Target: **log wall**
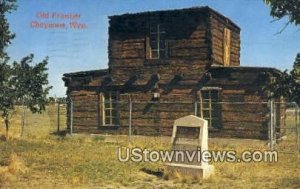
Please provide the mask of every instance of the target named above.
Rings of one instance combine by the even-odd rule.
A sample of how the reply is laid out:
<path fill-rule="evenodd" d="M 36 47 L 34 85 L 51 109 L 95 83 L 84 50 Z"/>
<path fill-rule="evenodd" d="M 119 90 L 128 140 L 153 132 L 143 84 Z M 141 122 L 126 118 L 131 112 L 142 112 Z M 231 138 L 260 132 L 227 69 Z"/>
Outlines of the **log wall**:
<path fill-rule="evenodd" d="M 260 74 L 269 70 L 228 68 L 224 69 L 215 69 L 212 65 L 223 66 L 223 51 L 224 27 L 231 30 L 230 49 L 230 66 L 240 66 L 240 29 L 227 18 L 208 8 L 193 8 L 181 10 L 149 12 L 136 14 L 128 14 L 110 17 L 108 54 L 109 58 L 109 69 L 105 71 L 99 71 L 83 73 L 67 74 L 65 81 L 68 88 L 68 95 L 73 101 L 73 132 L 128 134 L 129 120 L 129 106 L 128 102 L 129 96 L 134 103 L 132 109 L 132 128 L 133 134 L 150 135 L 171 135 L 174 120 L 184 116 L 194 114 L 196 94 L 203 86 L 221 88 L 222 115 L 221 119 L 222 125 L 219 129 L 209 128 L 210 136 L 266 139 L 268 126 L 269 114 L 268 106 L 259 102 L 265 101 L 262 91 L 262 85 L 265 81 Z M 115 90 L 120 92 L 118 108 L 121 126 L 117 127 L 102 126 L 102 110 L 100 93 Z M 163 59 L 149 59 L 149 48 L 150 23 L 158 23 L 164 25 L 166 33 L 167 57 Z M 147 87 L 153 75 L 159 76 L 156 86 L 161 96 L 158 101 L 153 101 L 153 86 Z M 280 117 L 284 110 L 278 109 L 278 124 L 282 124 Z M 175 76 L 180 76 L 180 81 L 172 82 Z M 108 78 L 107 85 L 102 84 Z M 247 104 L 250 102 L 257 102 L 257 104 Z M 130 80 L 136 77 L 135 81 Z M 235 104 L 239 102 L 245 104 Z M 204 75 L 208 78 L 203 79 Z"/>
<path fill-rule="evenodd" d="M 221 107 L 222 109 L 222 136 L 232 137 L 236 137 L 243 136 L 243 138 L 248 138 L 267 139 L 267 134 L 269 119 L 269 109 L 267 105 L 263 103 L 263 99 L 259 96 L 255 94 L 247 92 L 246 90 L 239 90 L 241 91 L 233 90 L 222 90 L 222 98 L 223 102 Z"/>
<path fill-rule="evenodd" d="M 129 77 L 133 75 L 138 75 L 142 77 L 147 77 L 142 75 L 161 74 L 162 80 L 166 79 L 169 80 L 173 78 L 175 74 L 195 75 L 199 75 L 205 71 L 210 66 L 211 62 L 210 58 L 211 54 L 209 24 L 209 11 L 203 10 L 192 9 L 184 11 L 166 11 L 150 13 L 133 14 L 111 17 L 109 31 L 109 45 L 108 49 L 109 55 L 109 64 L 112 76 L 115 80 L 115 84 L 121 84 Z M 158 60 L 150 59 L 147 54 L 149 46 L 148 40 L 150 33 L 150 23 L 158 23 L 164 25 L 166 33 L 167 58 Z"/>
<path fill-rule="evenodd" d="M 239 28 L 225 17 L 208 8 L 197 9 L 192 9 L 169 11 L 163 11 L 135 14 L 128 14 L 110 17 L 109 36 L 109 44 L 108 49 L 110 73 L 114 79 L 114 84 L 121 85 L 130 77 L 137 74 L 141 77 L 147 77 L 145 75 L 160 74 L 165 79 L 170 79 L 176 74 L 185 75 L 190 77 L 194 76 L 198 77 L 208 69 L 212 64 L 223 65 L 223 33 L 225 26 L 231 30 L 230 66 L 239 66 L 240 47 Z M 167 57 L 163 59 L 150 59 L 148 54 L 149 50 L 150 23 L 158 23 L 164 26 L 166 34 L 165 34 L 167 50 Z"/>
<path fill-rule="evenodd" d="M 73 132 L 78 133 L 97 133 L 128 134 L 129 120 L 129 97 L 133 100 L 132 113 L 132 133 L 135 135 L 160 135 L 171 136 L 174 120 L 187 115 L 194 115 L 195 105 L 195 94 L 186 93 L 186 90 L 178 89 L 176 94 L 161 95 L 161 102 L 151 101 L 152 93 L 148 92 L 144 93 L 140 92 L 125 94 L 120 94 L 120 101 L 118 105 L 118 109 L 120 117 L 120 126 L 117 128 L 109 128 L 109 126 L 102 126 L 101 107 L 99 99 L 99 95 L 94 92 L 80 91 L 85 93 L 84 95 L 79 92 L 71 94 L 73 101 Z M 233 137 L 244 138 L 267 139 L 268 135 L 269 113 L 270 111 L 268 105 L 263 103 L 261 97 L 254 94 L 247 94 L 245 90 L 230 90 L 226 89 L 221 92 L 222 105 L 221 106 L 222 112 L 221 117 L 222 125 L 221 129 L 209 128 L 209 137 Z M 227 99 L 242 99 L 242 95 L 244 104 L 230 101 Z M 278 119 L 278 126 L 283 123 Z M 253 98 L 259 103 L 253 103 Z M 276 116 L 281 116 L 280 111 Z M 164 103 L 167 99 L 169 100 Z"/>
<path fill-rule="evenodd" d="M 99 100 L 99 96 L 96 92 L 86 91 L 79 91 L 77 92 L 72 92 L 69 94 L 72 99 L 73 105 L 73 132 L 80 133 L 93 133 L 93 131 L 97 130 L 98 127 L 101 122 L 100 105 Z"/>
<path fill-rule="evenodd" d="M 240 64 L 240 29 L 233 27 L 230 23 L 225 20 L 227 19 L 221 19 L 217 14 L 213 13 L 211 13 L 210 19 L 210 23 L 212 39 L 212 55 L 213 63 L 216 65 L 224 65 L 223 59 L 224 53 L 223 41 L 224 39 L 224 30 L 225 28 L 229 29 L 231 34 L 230 43 L 230 65 L 228 66 L 239 66 Z"/>

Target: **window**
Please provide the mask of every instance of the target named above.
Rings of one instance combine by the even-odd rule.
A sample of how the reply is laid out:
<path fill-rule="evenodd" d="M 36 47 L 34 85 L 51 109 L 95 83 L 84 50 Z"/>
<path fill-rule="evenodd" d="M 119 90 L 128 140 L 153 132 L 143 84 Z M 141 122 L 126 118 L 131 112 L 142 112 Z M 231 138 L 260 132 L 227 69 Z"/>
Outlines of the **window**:
<path fill-rule="evenodd" d="M 148 49 L 149 53 L 148 58 L 153 59 L 163 59 L 167 57 L 167 49 L 166 40 L 165 38 L 166 34 L 164 26 L 161 24 L 151 24 L 150 27 L 150 36 L 148 40 L 149 46 L 148 44 Z"/>
<path fill-rule="evenodd" d="M 231 36 L 231 32 L 228 28 L 224 28 L 224 32 L 223 45 L 223 58 L 224 66 L 229 66 L 230 64 L 230 49 L 231 43 L 230 45 Z"/>
<path fill-rule="evenodd" d="M 117 109 L 117 93 L 115 92 L 109 92 L 102 94 L 102 125 L 105 126 L 115 126 L 119 125 L 119 117 Z"/>
<path fill-rule="evenodd" d="M 221 111 L 220 96 L 221 90 L 216 88 L 217 89 L 209 89 L 201 90 L 198 94 L 199 103 L 200 103 L 199 109 L 200 109 L 199 113 L 198 113 L 200 117 L 207 120 L 208 122 L 208 127 L 211 128 L 222 128 Z"/>

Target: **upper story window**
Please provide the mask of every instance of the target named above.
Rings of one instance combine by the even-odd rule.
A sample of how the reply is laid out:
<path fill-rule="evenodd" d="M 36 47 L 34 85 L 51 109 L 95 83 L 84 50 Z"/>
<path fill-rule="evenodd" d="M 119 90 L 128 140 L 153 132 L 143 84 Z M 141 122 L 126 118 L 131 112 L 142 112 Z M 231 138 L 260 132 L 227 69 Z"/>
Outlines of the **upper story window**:
<path fill-rule="evenodd" d="M 224 32 L 223 45 L 223 60 L 224 66 L 229 66 L 230 64 L 230 53 L 231 43 L 230 45 L 231 37 L 231 32 L 228 28 L 224 28 Z"/>
<path fill-rule="evenodd" d="M 147 50 L 149 51 L 148 56 L 149 59 L 163 59 L 167 57 L 166 35 L 166 33 L 165 28 L 163 24 L 152 23 L 150 26 L 150 33 L 148 41 L 148 48 Z"/>

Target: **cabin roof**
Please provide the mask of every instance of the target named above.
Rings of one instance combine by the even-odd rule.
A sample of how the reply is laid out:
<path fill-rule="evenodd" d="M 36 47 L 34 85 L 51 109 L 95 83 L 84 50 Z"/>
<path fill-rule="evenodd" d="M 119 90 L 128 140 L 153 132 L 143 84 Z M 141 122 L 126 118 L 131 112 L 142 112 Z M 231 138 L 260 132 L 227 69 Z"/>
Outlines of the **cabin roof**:
<path fill-rule="evenodd" d="M 124 78 L 122 81 L 117 81 L 112 78 L 107 69 L 101 70 L 95 70 L 79 72 L 69 73 L 65 74 L 63 79 L 67 84 L 70 79 L 75 79 L 84 80 L 85 77 L 96 76 L 100 76 L 103 80 L 96 86 L 73 86 L 71 87 L 66 84 L 69 88 L 69 90 L 77 90 L 81 89 L 90 90 L 99 90 L 99 87 L 103 89 L 106 88 L 106 90 L 120 90 L 135 91 L 139 90 L 146 91 L 151 89 L 156 83 L 163 86 L 166 91 L 171 90 L 173 87 L 178 86 L 195 90 L 195 89 L 199 90 L 205 86 L 210 87 L 214 87 L 214 86 L 223 88 L 229 86 L 239 88 L 242 86 L 254 86 L 251 88 L 256 89 L 260 87 L 265 84 L 264 78 L 272 76 L 281 77 L 282 72 L 277 69 L 273 68 L 263 67 L 213 67 L 205 72 L 196 76 L 191 77 L 187 75 L 174 75 L 174 78 L 164 79 L 160 78 L 159 74 L 153 74 L 148 77 L 140 77 L 139 75 L 129 76 L 129 74 L 127 79 Z"/>
<path fill-rule="evenodd" d="M 196 7 L 187 8 L 179 9 L 163 10 L 153 11 L 149 11 L 133 13 L 128 13 L 117 15 L 108 16 L 109 19 L 119 18 L 133 16 L 149 15 L 154 15 L 162 13 L 179 12 L 189 12 L 193 11 L 206 12 L 210 12 L 214 13 L 218 16 L 224 19 L 229 23 L 235 27 L 236 28 L 240 30 L 240 27 L 232 21 L 232 20 L 213 9 L 208 6 L 198 6 Z"/>
<path fill-rule="evenodd" d="M 200 84 L 212 84 L 216 83 L 221 87 L 224 80 L 239 80 L 239 84 L 236 84 L 237 86 L 240 85 L 255 83 L 258 81 L 259 77 L 263 75 L 276 76 L 280 76 L 282 72 L 278 69 L 266 67 L 249 67 L 243 66 L 245 67 L 213 67 L 203 73 L 192 77 L 188 75 L 184 75 L 180 76 L 175 74 L 173 78 L 167 79 L 158 79 L 157 82 L 158 84 L 167 85 L 176 85 L 178 84 L 182 86 L 188 87 L 196 86 Z M 137 85 L 147 85 L 152 79 L 153 75 L 148 75 L 148 77 L 142 77 L 136 76 L 135 80 L 130 84 Z M 123 86 L 129 81 L 131 77 L 129 75 L 128 78 L 122 81 L 113 81 L 109 86 Z"/>
<path fill-rule="evenodd" d="M 98 76 L 107 75 L 108 73 L 108 69 L 101 69 L 97 70 L 93 70 L 83 71 L 68 73 L 63 74 L 63 77 L 77 77 L 92 76 Z"/>
<path fill-rule="evenodd" d="M 266 72 L 278 75 L 281 75 L 282 72 L 279 70 L 275 68 L 267 67 L 256 67 L 240 66 L 232 66 L 230 67 L 213 67 L 209 69 L 209 72 L 218 71 L 223 72 L 221 71 L 236 72 Z"/>
<path fill-rule="evenodd" d="M 209 80 L 205 85 L 210 86 L 218 86 L 222 88 L 226 88 L 237 89 L 245 87 L 249 89 L 255 90 L 259 90 L 268 83 L 268 79 L 266 78 L 275 77 L 280 77 L 282 73 L 282 72 L 274 68 L 262 67 L 212 67 L 212 68 L 208 70 L 208 71 L 210 75 L 210 79 Z"/>

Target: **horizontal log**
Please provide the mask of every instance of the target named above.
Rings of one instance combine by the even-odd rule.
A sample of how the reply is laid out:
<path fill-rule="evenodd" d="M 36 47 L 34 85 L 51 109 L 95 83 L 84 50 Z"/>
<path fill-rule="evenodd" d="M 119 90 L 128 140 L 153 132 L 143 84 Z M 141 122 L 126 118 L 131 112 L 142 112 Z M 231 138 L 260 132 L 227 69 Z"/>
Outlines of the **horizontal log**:
<path fill-rule="evenodd" d="M 230 47 L 231 54 L 234 54 L 239 55 L 240 49 L 240 47 L 234 47 L 232 44 Z"/>
<path fill-rule="evenodd" d="M 239 50 L 240 50 L 241 46 L 241 45 L 239 40 L 235 41 L 231 41 L 231 47 L 233 47 Z"/>
<path fill-rule="evenodd" d="M 92 101 L 97 102 L 99 97 L 97 96 L 99 95 L 82 95 L 80 96 L 74 96 L 72 97 L 72 101 L 76 103 L 83 103 Z"/>
<path fill-rule="evenodd" d="M 222 112 L 222 121 L 228 121 L 237 122 L 235 121 L 242 122 L 262 122 L 266 121 L 269 117 L 266 114 L 262 113 L 257 113 L 255 114 L 247 112 L 241 113 L 243 112 L 233 112 L 226 111 Z"/>
<path fill-rule="evenodd" d="M 114 69 L 116 67 L 133 68 L 131 67 L 143 66 L 144 64 L 145 59 L 144 58 L 142 59 L 137 58 L 131 59 L 117 59 L 111 58 L 109 64 L 112 69 Z"/>
<path fill-rule="evenodd" d="M 235 79 L 230 80 L 227 78 L 220 78 L 209 81 L 209 84 L 213 84 L 222 85 L 222 88 L 229 87 L 233 87 L 232 89 L 236 89 L 234 87 L 241 88 L 249 89 L 253 89 L 252 91 L 256 90 L 260 90 L 262 85 L 260 85 L 255 81 L 253 81 L 253 78 L 251 79 L 242 78 L 242 81 L 239 77 L 240 80 L 233 80 Z M 257 85 L 258 86 L 253 86 L 253 85 Z"/>
<path fill-rule="evenodd" d="M 206 29 L 202 28 L 204 29 L 194 31 L 190 36 L 190 39 L 202 39 L 202 41 L 208 37 L 208 33 L 207 33 Z"/>
<path fill-rule="evenodd" d="M 238 51 L 231 51 L 230 53 L 231 57 L 239 58 L 240 56 L 240 52 Z"/>
<path fill-rule="evenodd" d="M 234 94 L 245 94 L 245 90 L 243 89 L 239 90 L 222 90 L 223 95 Z"/>
<path fill-rule="evenodd" d="M 120 51 L 114 52 L 116 51 L 110 51 L 109 54 L 109 58 L 116 58 L 114 57 L 121 58 L 145 58 L 146 55 L 144 50 L 135 49 L 133 50 Z"/>
<path fill-rule="evenodd" d="M 77 124 L 77 126 L 90 127 L 97 127 L 98 125 L 98 121 L 94 120 L 96 121 L 87 121 L 77 120 L 73 120 L 73 126 L 74 128 Z"/>
<path fill-rule="evenodd" d="M 240 36 L 240 31 L 237 30 L 226 23 L 218 21 L 214 19 L 212 20 L 211 21 L 211 30 L 216 30 L 222 32 L 224 31 L 224 28 L 226 28 L 230 29 L 231 32 L 233 37 L 236 38 L 238 38 L 239 34 Z"/>
<path fill-rule="evenodd" d="M 213 38 L 212 40 L 212 44 L 215 49 L 216 47 L 216 50 L 220 50 L 218 51 L 223 50 L 223 39 Z"/>
<path fill-rule="evenodd" d="M 98 104 L 92 105 L 84 105 L 86 106 L 79 105 L 75 105 L 74 103 L 73 107 L 73 111 L 82 111 L 95 112 L 97 111 L 99 106 Z"/>
<path fill-rule="evenodd" d="M 213 54 L 216 55 L 223 57 L 223 52 L 224 50 L 222 46 L 221 47 L 214 45 L 213 46 Z"/>
<path fill-rule="evenodd" d="M 145 41 L 133 42 L 116 41 L 111 41 L 109 44 L 109 50 L 114 51 L 116 50 L 117 51 L 131 50 L 138 49 L 144 49 L 145 45 Z"/>
<path fill-rule="evenodd" d="M 132 125 L 136 127 L 172 127 L 174 122 L 174 120 L 168 119 L 132 119 Z M 126 124 L 124 125 L 128 124 L 128 120 L 120 120 L 120 123 L 121 125 Z"/>
<path fill-rule="evenodd" d="M 231 64 L 229 65 L 234 66 L 240 66 L 240 61 L 231 61 Z"/>
<path fill-rule="evenodd" d="M 110 40 L 110 43 L 114 43 L 118 44 L 117 43 L 121 44 L 125 44 L 128 43 L 126 44 L 137 43 L 143 43 L 145 42 L 145 38 L 128 38 L 130 39 L 122 40 Z"/>
<path fill-rule="evenodd" d="M 96 92 L 92 91 L 82 90 L 78 90 L 80 91 L 71 91 L 70 94 L 73 100 L 74 96 L 76 98 L 78 96 L 94 95 L 96 95 Z"/>
<path fill-rule="evenodd" d="M 155 112 L 144 114 L 141 112 L 132 112 L 131 117 L 132 115 L 132 119 L 158 119 L 156 118 L 163 119 L 169 119 L 174 120 L 179 118 L 182 117 L 193 114 L 195 113 L 192 111 L 189 112 Z M 124 112 L 120 112 L 120 119 L 129 119 L 129 115 L 130 115 L 129 111 L 122 111 Z"/>
<path fill-rule="evenodd" d="M 146 114 L 148 113 L 157 112 L 193 112 L 194 110 L 194 103 L 188 103 L 184 104 L 182 103 L 174 104 L 170 103 L 162 104 L 156 105 L 158 104 L 144 103 L 134 103 L 132 109 L 133 112 L 142 112 Z M 120 109 L 123 110 L 127 110 L 129 106 L 125 105 L 120 105 Z"/>
<path fill-rule="evenodd" d="M 209 44 L 202 41 L 193 39 L 183 39 L 181 40 L 173 40 L 168 42 L 168 45 L 169 49 L 176 49 L 193 48 L 208 48 Z"/>
<path fill-rule="evenodd" d="M 211 57 L 213 57 L 213 60 L 221 64 L 222 66 L 223 64 L 223 56 L 220 56 L 216 54 L 215 54 Z"/>
<path fill-rule="evenodd" d="M 90 106 L 97 105 L 99 102 L 99 98 L 97 95 L 97 98 L 93 98 L 91 97 L 90 101 L 89 99 L 85 99 L 77 100 L 79 99 L 73 100 L 73 105 L 78 106 Z"/>
<path fill-rule="evenodd" d="M 206 59 L 210 58 L 210 54 L 209 49 L 206 49 L 205 51 L 198 49 L 186 49 L 184 50 L 175 50 L 171 51 L 170 56 L 170 57 L 175 58 L 181 58 L 193 60 L 199 59 L 197 60 L 208 60 Z"/>
<path fill-rule="evenodd" d="M 223 122 L 222 123 L 223 129 L 238 129 L 247 131 L 260 130 L 265 129 L 263 128 L 268 128 L 268 122 L 266 121 L 262 122 L 258 122 L 246 121 L 248 122 L 243 121 L 237 122 L 225 121 Z"/>
<path fill-rule="evenodd" d="M 247 131 L 238 129 L 222 129 L 222 131 L 221 132 L 217 132 L 211 133 L 209 131 L 209 136 L 219 137 L 226 138 L 241 138 L 258 139 L 266 139 L 264 135 L 258 130 L 251 131 Z"/>
<path fill-rule="evenodd" d="M 83 112 L 76 112 L 78 111 L 72 113 L 74 114 L 72 115 L 74 119 L 78 119 L 82 120 L 89 119 L 98 119 L 98 115 L 99 116 L 97 112 L 89 113 L 91 112 L 85 112 L 87 111 Z"/>
<path fill-rule="evenodd" d="M 88 134 L 97 134 L 102 132 L 100 131 L 96 128 L 76 128 L 76 126 L 73 130 L 73 133 Z"/>

